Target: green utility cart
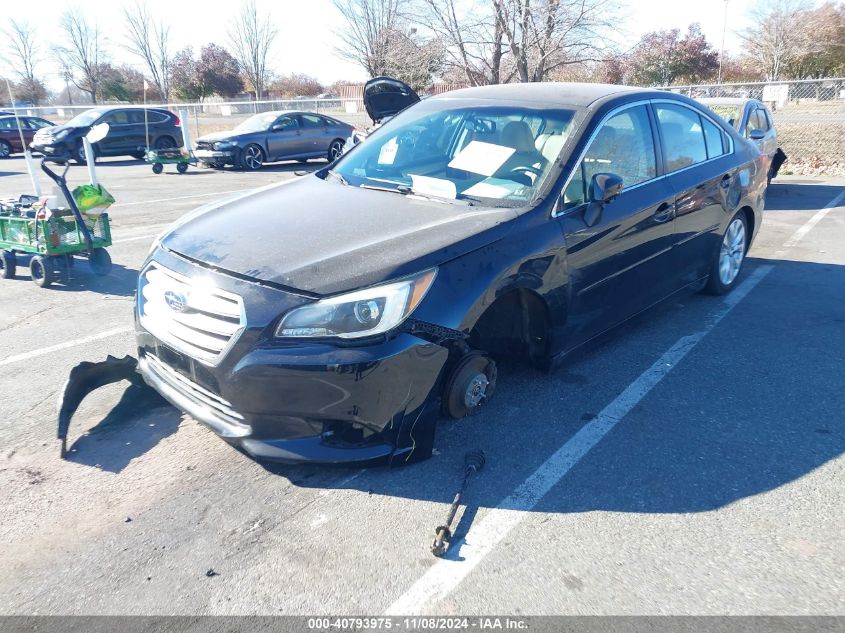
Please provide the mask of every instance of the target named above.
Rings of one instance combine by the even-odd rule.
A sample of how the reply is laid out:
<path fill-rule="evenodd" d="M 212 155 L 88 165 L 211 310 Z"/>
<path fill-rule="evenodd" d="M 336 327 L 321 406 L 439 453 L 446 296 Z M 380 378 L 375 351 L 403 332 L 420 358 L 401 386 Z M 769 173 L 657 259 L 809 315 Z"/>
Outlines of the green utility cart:
<path fill-rule="evenodd" d="M 175 164 L 177 172 L 181 174 L 185 173 L 190 165 L 196 165 L 197 161 L 192 152 L 186 152 L 178 148 L 164 148 L 166 149 L 148 150 L 145 154 L 145 160 L 152 165 L 152 171 L 156 174 L 162 174 L 164 164 Z"/>
<path fill-rule="evenodd" d="M 15 277 L 18 253 L 31 255 L 29 266 L 32 279 L 39 287 L 48 287 L 57 279 L 57 275 L 71 267 L 76 256 L 86 256 L 95 275 L 106 275 L 111 267 L 111 259 L 106 248 L 112 244 L 108 214 L 104 212 L 94 215 L 82 213 L 74 196 L 67 189 L 66 181 L 67 165 L 61 175 L 55 173 L 42 161 L 42 168 L 60 187 L 71 208 L 48 211 L 28 196 L 23 196 L 16 202 L 0 204 L 0 278 L 9 279 Z"/>

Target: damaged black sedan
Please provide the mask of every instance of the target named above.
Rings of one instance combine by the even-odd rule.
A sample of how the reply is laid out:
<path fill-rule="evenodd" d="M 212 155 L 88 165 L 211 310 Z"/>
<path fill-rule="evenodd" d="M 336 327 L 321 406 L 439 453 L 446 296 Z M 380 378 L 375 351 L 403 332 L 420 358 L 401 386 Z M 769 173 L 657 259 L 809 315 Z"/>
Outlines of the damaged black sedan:
<path fill-rule="evenodd" d="M 173 226 L 157 241 L 139 276 L 136 315 L 139 368 L 145 381 L 171 402 L 256 458 L 294 462 L 406 463 L 430 456 L 436 419 L 441 413 L 458 419 L 482 407 L 496 387 L 496 357 L 517 354 L 542 368 L 664 298 L 688 288 L 726 293 L 736 285 L 746 252 L 760 225 L 767 164 L 759 151 L 707 109 L 680 95 L 616 86 L 543 83 L 494 86 L 461 90 L 424 100 L 401 112 L 338 161 L 315 173 L 199 209 Z"/>

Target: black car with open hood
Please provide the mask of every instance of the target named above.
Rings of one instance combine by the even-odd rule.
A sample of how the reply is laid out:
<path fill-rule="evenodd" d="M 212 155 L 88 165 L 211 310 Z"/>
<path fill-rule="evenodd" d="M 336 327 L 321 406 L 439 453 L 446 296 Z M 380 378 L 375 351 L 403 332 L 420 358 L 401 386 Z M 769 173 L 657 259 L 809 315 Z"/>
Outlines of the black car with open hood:
<path fill-rule="evenodd" d="M 384 76 L 379 76 L 366 81 L 363 92 L 363 99 L 366 111 L 374 123 L 380 123 L 386 118 L 394 115 L 420 100 L 420 98 L 412 88 L 400 80 Z"/>
<path fill-rule="evenodd" d="M 140 270 L 135 312 L 139 370 L 145 381 L 171 402 L 255 457 L 291 462 L 403 464 L 431 456 L 437 417 L 461 418 L 481 410 L 494 394 L 498 358 L 511 355 L 546 369 L 591 339 L 683 289 L 704 289 L 720 295 L 737 285 L 745 254 L 760 226 L 766 182 L 766 159 L 715 114 L 682 95 L 620 86 L 552 83 L 491 86 L 461 90 L 419 101 L 395 79 L 372 79 L 368 110 L 375 119 L 394 114 L 361 145 L 317 172 L 202 207 L 171 226 L 157 241 Z"/>

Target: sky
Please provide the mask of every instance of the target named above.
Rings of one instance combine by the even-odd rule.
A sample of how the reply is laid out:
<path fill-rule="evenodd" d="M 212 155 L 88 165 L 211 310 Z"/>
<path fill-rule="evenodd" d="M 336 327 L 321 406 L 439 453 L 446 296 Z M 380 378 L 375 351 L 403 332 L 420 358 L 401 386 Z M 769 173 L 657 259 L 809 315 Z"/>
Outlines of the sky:
<path fill-rule="evenodd" d="M 277 73 L 303 72 L 316 77 L 325 85 L 340 79 L 362 81 L 367 78 L 363 69 L 335 55 L 336 33 L 342 26 L 342 19 L 329 0 L 257 0 L 260 11 L 271 15 L 279 31 L 272 55 L 272 66 Z M 736 52 L 741 47 L 736 32 L 748 24 L 748 13 L 758 0 L 684 0 L 627 0 L 628 4 L 618 30 L 619 43 L 623 48 L 633 45 L 643 33 L 660 29 L 680 28 L 683 32 L 691 22 L 699 22 L 706 37 L 716 49 L 720 48 L 726 6 L 728 11 L 725 51 Z M 141 69 L 139 62 L 122 48 L 123 28 L 122 7 L 131 4 L 133 0 L 28 0 L 19 3 L 8 0 L 4 3 L 3 16 L 26 20 L 36 25 L 41 41 L 48 43 L 62 37 L 58 26 L 59 16 L 70 6 L 81 7 L 89 19 L 96 19 L 108 37 L 113 61 L 118 63 L 127 63 Z M 171 24 L 171 36 L 175 50 L 191 45 L 197 52 L 202 45 L 211 41 L 228 47 L 227 29 L 240 6 L 239 0 L 147 0 L 151 13 Z M 51 89 L 57 90 L 62 87 L 56 63 L 46 58 L 39 68 Z M 2 58 L 0 74 L 9 74 L 9 64 Z"/>

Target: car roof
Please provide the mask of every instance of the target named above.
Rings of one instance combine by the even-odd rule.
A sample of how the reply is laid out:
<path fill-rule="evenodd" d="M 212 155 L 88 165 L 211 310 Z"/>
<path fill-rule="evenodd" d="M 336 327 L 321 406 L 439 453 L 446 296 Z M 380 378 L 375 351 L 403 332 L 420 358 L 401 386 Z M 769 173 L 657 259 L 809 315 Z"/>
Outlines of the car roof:
<path fill-rule="evenodd" d="M 566 105 L 577 107 L 586 107 L 608 96 L 634 92 L 653 93 L 658 91 L 629 86 L 612 84 L 551 82 L 539 82 L 535 83 L 525 83 L 503 84 L 466 88 L 448 92 L 430 98 L 434 100 L 441 100 L 453 98 L 473 98 L 489 100 L 524 101 Z"/>
<path fill-rule="evenodd" d="M 88 111 L 92 110 L 97 112 L 104 113 L 116 110 L 130 110 L 134 109 L 141 110 L 159 111 L 161 112 L 170 113 L 171 111 L 166 108 L 149 106 L 126 104 L 128 105 L 117 105 L 105 106 L 103 105 L 90 107 Z"/>
<path fill-rule="evenodd" d="M 759 104 L 760 102 L 756 99 L 737 97 L 703 97 L 696 100 L 706 105 L 719 105 L 743 107 L 746 103 L 754 103 Z"/>

